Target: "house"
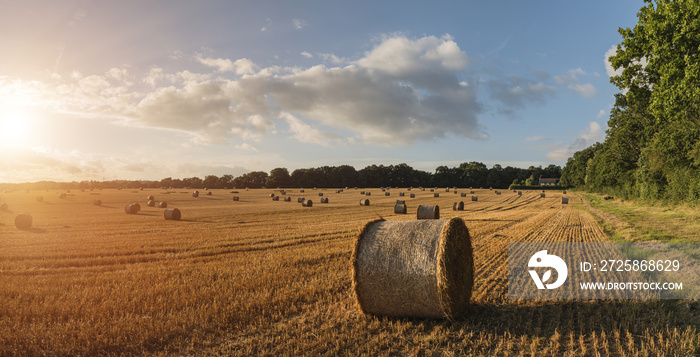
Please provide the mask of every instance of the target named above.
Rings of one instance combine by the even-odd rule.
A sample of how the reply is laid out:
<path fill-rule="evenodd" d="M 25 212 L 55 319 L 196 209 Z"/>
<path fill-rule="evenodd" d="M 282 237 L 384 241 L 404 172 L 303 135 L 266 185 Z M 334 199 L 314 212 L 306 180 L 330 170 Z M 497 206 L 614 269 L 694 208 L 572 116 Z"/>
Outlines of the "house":
<path fill-rule="evenodd" d="M 539 181 L 540 186 L 559 186 L 560 184 L 560 179 L 558 178 L 540 178 Z"/>

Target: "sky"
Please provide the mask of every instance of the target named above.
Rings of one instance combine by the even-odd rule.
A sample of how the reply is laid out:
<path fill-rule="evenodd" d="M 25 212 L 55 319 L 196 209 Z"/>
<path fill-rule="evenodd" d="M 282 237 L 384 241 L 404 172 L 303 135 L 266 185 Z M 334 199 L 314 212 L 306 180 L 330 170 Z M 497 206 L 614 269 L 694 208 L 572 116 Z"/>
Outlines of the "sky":
<path fill-rule="evenodd" d="M 163 179 L 228 174 L 236 176 L 253 171 L 351 165 L 358 170 L 372 164 L 406 164 L 432 173 L 440 165 L 454 166 L 471 161 L 519 167 L 561 165 L 575 152 L 605 138 L 606 123 L 618 89 L 608 82 L 613 71 L 606 59 L 621 41 L 618 28 L 634 27 L 643 1 L 519 1 L 224 1 L 0 0 L 0 182 Z"/>

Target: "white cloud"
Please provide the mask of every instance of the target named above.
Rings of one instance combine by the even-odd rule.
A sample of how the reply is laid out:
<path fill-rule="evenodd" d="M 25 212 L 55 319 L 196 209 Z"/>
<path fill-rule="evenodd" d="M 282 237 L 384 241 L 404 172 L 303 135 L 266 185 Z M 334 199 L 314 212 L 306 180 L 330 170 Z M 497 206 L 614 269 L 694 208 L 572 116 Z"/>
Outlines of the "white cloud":
<path fill-rule="evenodd" d="M 607 113 L 605 110 L 601 109 L 596 116 L 596 118 L 600 119 L 600 118 L 604 117 Z"/>
<path fill-rule="evenodd" d="M 307 22 L 305 20 L 301 19 L 293 19 L 292 21 L 295 28 L 295 29 L 300 30 L 307 26 Z"/>
<path fill-rule="evenodd" d="M 596 96 L 598 91 L 592 84 L 588 83 L 582 83 L 578 76 L 585 76 L 588 74 L 580 68 L 576 68 L 571 70 L 566 73 L 554 76 L 554 81 L 558 84 L 564 86 L 574 91 L 583 97 L 587 98 L 591 98 Z"/>
<path fill-rule="evenodd" d="M 294 138 L 303 143 L 310 143 L 327 146 L 332 142 L 338 142 L 342 140 L 341 137 L 331 133 L 324 132 L 305 123 L 290 113 L 283 112 L 278 116 L 287 122 Z"/>
<path fill-rule="evenodd" d="M 622 74 L 623 68 L 619 68 L 615 70 L 609 60 L 609 57 L 616 55 L 617 51 L 617 45 L 614 45 L 605 53 L 604 57 L 604 61 L 606 70 L 608 77 L 618 76 Z"/>
<path fill-rule="evenodd" d="M 579 137 L 575 139 L 573 143 L 569 145 L 566 145 L 560 142 L 555 144 L 546 155 L 548 159 L 559 162 L 564 162 L 576 152 L 586 148 L 597 142 L 602 142 L 605 136 L 604 130 L 598 122 L 591 121 L 586 129 L 580 133 Z"/>
<path fill-rule="evenodd" d="M 306 51 L 304 51 L 300 53 L 303 57 L 309 58 L 313 58 L 313 55 L 310 53 Z"/>
<path fill-rule="evenodd" d="M 233 72 L 239 75 L 254 74 L 257 67 L 254 62 L 246 58 L 239 59 L 235 61 L 232 61 L 228 59 L 216 58 L 204 58 L 198 57 L 197 60 L 201 63 L 207 66 L 217 68 L 221 72 Z"/>
<path fill-rule="evenodd" d="M 532 136 L 534 137 L 530 137 L 526 138 L 526 141 L 531 142 L 538 142 L 546 139 L 544 138 L 546 137 L 538 136 Z"/>
<path fill-rule="evenodd" d="M 257 148 L 254 147 L 247 143 L 243 143 L 241 144 L 233 146 L 237 149 L 247 151 L 257 151 Z"/>

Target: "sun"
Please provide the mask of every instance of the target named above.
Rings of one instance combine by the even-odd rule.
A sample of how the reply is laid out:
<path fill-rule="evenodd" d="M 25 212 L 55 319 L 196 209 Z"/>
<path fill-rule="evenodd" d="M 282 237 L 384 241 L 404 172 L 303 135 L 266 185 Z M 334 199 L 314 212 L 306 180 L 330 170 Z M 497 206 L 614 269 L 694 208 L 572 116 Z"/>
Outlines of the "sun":
<path fill-rule="evenodd" d="M 28 140 L 30 139 L 32 128 L 32 116 L 26 111 L 24 111 L 19 108 L 13 108 L 8 108 L 0 109 L 0 146 L 5 147 L 20 147 L 26 145 Z"/>

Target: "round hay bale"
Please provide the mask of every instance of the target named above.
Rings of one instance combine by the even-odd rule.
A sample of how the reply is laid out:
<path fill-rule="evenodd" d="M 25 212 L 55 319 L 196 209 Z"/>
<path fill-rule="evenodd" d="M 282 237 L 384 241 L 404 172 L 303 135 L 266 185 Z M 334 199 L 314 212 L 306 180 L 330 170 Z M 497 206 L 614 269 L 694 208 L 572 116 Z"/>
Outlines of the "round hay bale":
<path fill-rule="evenodd" d="M 522 196 L 522 191 L 518 191 L 517 194 L 520 196 Z"/>
<path fill-rule="evenodd" d="M 541 198 L 545 198 L 545 193 L 541 193 L 540 196 Z"/>
<path fill-rule="evenodd" d="M 413 193 L 412 193 L 408 196 L 411 198 L 415 198 L 415 194 Z"/>
<path fill-rule="evenodd" d="M 453 210 L 457 210 L 461 211 L 464 210 L 464 202 L 462 201 L 458 201 L 460 202 L 455 202 L 453 205 Z"/>
<path fill-rule="evenodd" d="M 32 228 L 33 223 L 33 219 L 31 215 L 27 213 L 19 213 L 15 218 L 15 225 L 17 229 L 24 230 L 28 230 Z"/>
<path fill-rule="evenodd" d="M 287 202 L 291 202 L 291 197 L 288 196 L 284 198 L 284 201 Z"/>
<path fill-rule="evenodd" d="M 361 196 L 362 195 L 365 195 L 366 192 L 364 191 L 360 191 Z"/>
<path fill-rule="evenodd" d="M 279 198 L 281 197 L 277 196 L 273 196 L 272 199 L 272 201 L 279 201 Z"/>
<path fill-rule="evenodd" d="M 366 192 L 366 196 L 371 196 L 371 192 L 367 191 L 369 192 Z"/>
<path fill-rule="evenodd" d="M 179 209 L 175 208 L 171 209 L 166 209 L 164 212 L 164 216 L 165 220 L 180 220 L 181 218 L 181 213 Z"/>
<path fill-rule="evenodd" d="M 312 207 L 313 205 L 313 201 L 308 199 L 304 199 L 306 200 L 303 200 L 302 205 L 304 207 Z"/>
<path fill-rule="evenodd" d="M 567 191 L 565 190 L 564 189 L 562 193 L 564 194 L 567 194 Z"/>
<path fill-rule="evenodd" d="M 305 192 L 304 189 L 299 189 L 301 190 L 298 192 L 303 193 Z"/>
<path fill-rule="evenodd" d="M 402 192 L 400 192 L 399 195 L 401 197 L 405 196 L 406 195 Z"/>
<path fill-rule="evenodd" d="M 199 196 L 199 191 L 195 191 L 192 193 L 192 197 L 196 197 L 195 198 Z"/>
<path fill-rule="evenodd" d="M 471 201 L 478 201 L 478 196 L 472 196 L 471 199 Z"/>
<path fill-rule="evenodd" d="M 159 202 L 158 207 L 161 208 L 167 208 L 167 203 L 165 202 Z"/>
<path fill-rule="evenodd" d="M 395 204 L 405 204 L 405 200 L 396 200 Z"/>
<path fill-rule="evenodd" d="M 65 199 L 67 195 L 65 194 L 67 193 L 60 193 L 58 197 L 60 198 L 58 199 Z"/>
<path fill-rule="evenodd" d="M 406 204 L 402 203 L 397 203 L 394 208 L 394 213 L 397 214 L 406 214 L 407 212 L 407 208 Z"/>
<path fill-rule="evenodd" d="M 95 199 L 93 202 L 94 205 L 96 206 L 100 206 L 102 205 L 102 201 L 99 199 Z"/>
<path fill-rule="evenodd" d="M 388 192 L 385 192 L 385 196 L 390 196 L 390 192 L 386 191 Z"/>
<path fill-rule="evenodd" d="M 495 190 L 497 191 L 494 191 L 496 195 L 501 195 L 501 192 L 499 190 Z"/>
<path fill-rule="evenodd" d="M 470 190 L 470 194 L 474 195 L 473 194 L 476 192 L 474 190 Z"/>
<path fill-rule="evenodd" d="M 233 196 L 233 201 L 239 201 L 239 196 Z"/>
<path fill-rule="evenodd" d="M 439 193 L 434 193 L 434 197 L 437 197 L 435 198 L 439 197 Z"/>
<path fill-rule="evenodd" d="M 297 200 L 298 203 L 303 203 L 304 200 L 306 200 L 302 197 L 299 197 Z"/>
<path fill-rule="evenodd" d="M 430 192 L 434 192 L 434 188 L 433 190 L 431 187 Z"/>
<path fill-rule="evenodd" d="M 140 210 L 140 205 L 137 203 L 130 203 L 132 204 L 127 204 L 125 207 L 125 212 L 128 214 L 135 214 L 139 212 Z"/>
<path fill-rule="evenodd" d="M 322 199 L 321 197 L 321 203 L 329 203 L 329 199 L 327 197 L 323 197 Z"/>
<path fill-rule="evenodd" d="M 150 195 L 147 197 L 147 201 L 151 201 L 155 199 L 153 195 Z"/>
<path fill-rule="evenodd" d="M 7 204 L 3 202 L 4 203 L 0 203 L 0 210 L 5 211 L 8 209 L 8 205 Z"/>
<path fill-rule="evenodd" d="M 460 194 L 460 197 L 466 197 L 467 195 L 467 194 L 463 192 L 463 193 Z"/>
<path fill-rule="evenodd" d="M 417 211 L 417 218 L 418 220 L 429 219 L 439 219 L 440 217 L 439 205 L 419 205 Z"/>
<path fill-rule="evenodd" d="M 150 207 L 155 207 L 156 205 L 156 204 L 154 200 L 150 200 L 147 202 L 147 206 Z"/>
<path fill-rule="evenodd" d="M 463 220 L 458 217 L 449 220 L 411 221 L 390 221 L 378 220 L 367 223 L 361 230 L 357 238 L 351 261 L 353 271 L 352 282 L 357 303 L 361 311 L 366 314 L 405 317 L 432 318 L 458 318 L 464 314 L 469 302 L 474 282 L 474 272 L 473 253 L 469 232 Z"/>
<path fill-rule="evenodd" d="M 207 190 L 206 195 L 210 195 L 211 196 L 212 195 L 212 191 L 208 191 Z"/>
<path fill-rule="evenodd" d="M 562 197 L 561 203 L 564 204 L 568 204 L 568 198 L 566 197 Z"/>
<path fill-rule="evenodd" d="M 323 195 L 323 192 L 319 192 L 318 195 L 320 197 L 324 196 Z"/>
<path fill-rule="evenodd" d="M 270 193 L 269 196 L 269 197 L 273 198 L 271 197 L 275 197 L 275 194 L 274 193 Z"/>
<path fill-rule="evenodd" d="M 360 205 L 363 206 L 369 206 L 370 204 L 370 200 L 368 199 L 361 199 L 360 201 Z"/>

